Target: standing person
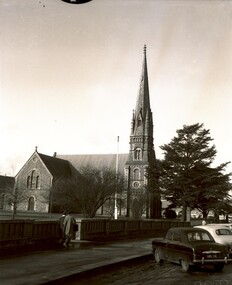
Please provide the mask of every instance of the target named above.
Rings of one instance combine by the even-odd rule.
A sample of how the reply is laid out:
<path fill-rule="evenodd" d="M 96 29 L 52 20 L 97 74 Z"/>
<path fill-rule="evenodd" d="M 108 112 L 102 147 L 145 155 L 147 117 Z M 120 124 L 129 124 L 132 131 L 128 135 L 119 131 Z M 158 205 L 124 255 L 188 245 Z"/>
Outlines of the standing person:
<path fill-rule="evenodd" d="M 202 225 L 206 225 L 206 221 L 204 219 L 202 222 Z"/>
<path fill-rule="evenodd" d="M 75 233 L 74 226 L 76 225 L 76 221 L 74 217 L 70 215 L 70 212 L 67 212 L 67 214 L 64 219 L 64 231 L 65 239 L 64 244 L 63 242 L 64 247 L 68 248 L 71 240 L 75 238 Z"/>
<path fill-rule="evenodd" d="M 64 220 L 66 216 L 66 210 L 64 210 L 62 215 L 59 219 L 59 243 L 61 244 L 63 243 L 65 239 L 64 228 Z"/>

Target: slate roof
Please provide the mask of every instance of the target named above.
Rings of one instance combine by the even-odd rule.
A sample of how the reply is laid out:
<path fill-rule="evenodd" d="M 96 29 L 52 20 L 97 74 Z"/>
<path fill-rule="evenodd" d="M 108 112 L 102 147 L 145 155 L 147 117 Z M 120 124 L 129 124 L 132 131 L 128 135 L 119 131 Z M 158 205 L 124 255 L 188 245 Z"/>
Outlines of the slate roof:
<path fill-rule="evenodd" d="M 14 188 L 15 178 L 10 176 L 6 176 L 0 175 L 0 192 L 4 192 L 2 191 L 12 189 Z"/>
<path fill-rule="evenodd" d="M 69 162 L 69 161 L 59 158 L 46 155 L 39 153 L 38 154 L 45 165 L 54 178 L 65 177 L 73 176 L 71 175 L 75 173 L 73 172 L 77 172 Z"/>
<path fill-rule="evenodd" d="M 89 165 L 95 168 L 100 168 L 104 166 L 110 168 L 114 171 L 116 171 L 116 154 L 88 154 L 86 155 L 57 155 L 57 157 L 64 159 L 68 161 L 69 161 L 79 172 L 82 167 L 85 167 Z M 118 154 L 118 171 L 123 174 L 124 173 L 124 169 L 126 162 L 128 159 L 128 154 Z"/>

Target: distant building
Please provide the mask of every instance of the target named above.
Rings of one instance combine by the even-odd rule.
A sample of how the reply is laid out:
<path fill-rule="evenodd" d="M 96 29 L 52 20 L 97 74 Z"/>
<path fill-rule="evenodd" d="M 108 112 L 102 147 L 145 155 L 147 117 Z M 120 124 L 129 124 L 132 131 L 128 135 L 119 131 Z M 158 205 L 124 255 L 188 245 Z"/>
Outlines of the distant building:
<path fill-rule="evenodd" d="M 146 175 L 149 167 L 155 164 L 155 154 L 153 140 L 153 120 L 150 105 L 150 100 L 147 68 L 146 47 L 145 45 L 141 80 L 135 109 L 132 116 L 129 154 L 118 154 L 118 171 L 124 175 L 127 182 L 127 186 L 122 197 L 127 200 L 127 205 L 123 213 L 130 217 L 134 204 L 139 202 L 139 197 L 147 196 L 146 218 L 158 218 L 161 214 L 161 203 L 159 197 L 154 198 L 148 193 L 147 188 L 149 182 Z M 58 155 L 50 156 L 39 153 L 36 148 L 35 151 L 16 176 L 15 178 L 16 182 L 15 188 L 26 191 L 28 196 L 24 203 L 22 203 L 18 209 L 31 211 L 46 212 L 51 211 L 52 206 L 51 187 L 56 180 L 61 177 L 70 177 L 78 174 L 80 169 L 84 166 L 100 167 L 105 166 L 110 168 L 116 172 L 116 158 L 117 154 L 78 155 Z"/>
<path fill-rule="evenodd" d="M 20 203 L 17 210 L 29 211 L 46 212 L 50 212 L 52 204 L 51 189 L 55 181 L 60 178 L 64 178 L 71 177 L 76 174 L 77 174 L 77 170 L 66 160 L 61 159 L 54 156 L 50 156 L 38 153 L 36 147 L 36 150 L 25 164 L 18 173 L 15 178 L 15 190 L 20 189 L 20 192 L 25 192 L 25 200 Z"/>
<path fill-rule="evenodd" d="M 15 182 L 15 178 L 10 176 L 6 176 L 0 175 L 0 210 L 10 210 L 10 205 L 9 205 L 7 200 L 8 200 L 7 194 L 12 193 L 13 193 L 14 186 Z"/>

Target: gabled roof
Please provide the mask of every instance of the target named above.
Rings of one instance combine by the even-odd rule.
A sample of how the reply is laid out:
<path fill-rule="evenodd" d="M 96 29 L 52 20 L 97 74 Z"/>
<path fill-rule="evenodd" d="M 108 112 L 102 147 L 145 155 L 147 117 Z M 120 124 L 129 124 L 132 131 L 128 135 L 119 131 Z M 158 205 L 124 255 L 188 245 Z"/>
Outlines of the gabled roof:
<path fill-rule="evenodd" d="M 57 157 L 64 159 L 68 161 L 79 171 L 80 171 L 82 167 L 85 167 L 89 165 L 95 168 L 100 168 L 104 166 L 116 171 L 116 161 L 117 155 L 115 154 L 88 154 L 86 155 L 57 155 Z M 124 174 L 124 170 L 125 164 L 128 159 L 128 154 L 118 154 L 118 171 Z"/>
<path fill-rule="evenodd" d="M 13 191 L 15 180 L 15 178 L 10 176 L 6 176 L 0 175 L 0 192 L 2 192 L 6 190 L 8 190 L 8 191 L 12 189 Z"/>
<path fill-rule="evenodd" d="M 51 174 L 54 178 L 64 177 L 68 177 L 73 175 L 75 171 L 77 174 L 77 172 L 68 161 L 63 159 L 38 153 L 39 156 Z"/>

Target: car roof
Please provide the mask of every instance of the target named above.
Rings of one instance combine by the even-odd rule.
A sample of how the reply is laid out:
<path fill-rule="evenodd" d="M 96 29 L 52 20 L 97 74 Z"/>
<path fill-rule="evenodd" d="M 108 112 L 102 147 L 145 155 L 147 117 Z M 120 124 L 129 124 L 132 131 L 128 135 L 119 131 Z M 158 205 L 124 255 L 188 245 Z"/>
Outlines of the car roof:
<path fill-rule="evenodd" d="M 192 231 L 199 231 L 199 229 L 203 230 L 204 231 L 206 230 L 204 228 L 190 227 L 173 227 L 175 228 L 171 228 L 168 230 L 177 231 L 181 231 L 186 232 L 191 230 Z"/>
<path fill-rule="evenodd" d="M 231 230 L 228 226 L 215 224 L 216 225 L 204 225 L 194 226 L 194 228 L 198 228 L 209 229 L 216 229 L 214 228 L 219 229 L 226 229 Z"/>
<path fill-rule="evenodd" d="M 232 225 L 232 223 L 217 223 L 219 224 L 213 223 L 207 224 L 209 226 L 215 226 L 213 227 L 218 226 L 231 227 Z"/>

